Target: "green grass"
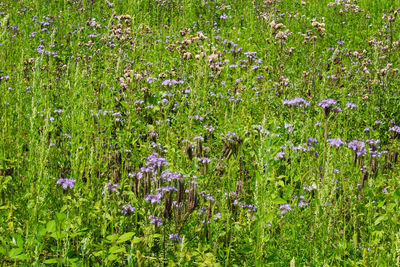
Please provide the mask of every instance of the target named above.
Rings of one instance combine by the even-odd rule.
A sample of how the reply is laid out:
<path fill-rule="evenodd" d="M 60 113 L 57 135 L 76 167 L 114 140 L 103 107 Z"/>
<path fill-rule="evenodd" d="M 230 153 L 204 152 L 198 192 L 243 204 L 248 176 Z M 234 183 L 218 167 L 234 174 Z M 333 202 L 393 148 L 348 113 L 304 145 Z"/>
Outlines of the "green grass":
<path fill-rule="evenodd" d="M 112 9 L 104 0 L 33 1 L 5 1 L 0 6 L 0 263 L 5 266 L 156 266 L 160 265 L 177 266 L 309 266 L 394 266 L 399 264 L 399 204 L 400 198 L 399 178 L 400 122 L 399 69 L 400 29 L 396 8 L 400 8 L 400 1 L 344 1 L 336 6 L 328 1 L 234 1 L 230 3 L 217 0 L 114 1 Z M 301 96 L 308 104 L 301 107 L 284 105 L 285 101 Z M 64 189 L 57 181 L 62 177 L 76 180 L 73 188 Z M 363 142 L 358 155 L 349 147 L 355 139 Z M 321 107 L 320 102 L 327 98 L 335 99 L 337 103 L 328 108 Z M 346 144 L 337 148 L 330 144 L 332 138 L 341 138 Z M 135 208 L 134 212 L 122 214 L 124 204 Z M 107 183 L 115 184 L 115 190 L 107 190 Z M 152 216 L 163 220 L 158 226 Z M 154 166 L 149 174 L 143 168 Z M 348 102 L 354 103 L 356 108 L 349 107 Z"/>

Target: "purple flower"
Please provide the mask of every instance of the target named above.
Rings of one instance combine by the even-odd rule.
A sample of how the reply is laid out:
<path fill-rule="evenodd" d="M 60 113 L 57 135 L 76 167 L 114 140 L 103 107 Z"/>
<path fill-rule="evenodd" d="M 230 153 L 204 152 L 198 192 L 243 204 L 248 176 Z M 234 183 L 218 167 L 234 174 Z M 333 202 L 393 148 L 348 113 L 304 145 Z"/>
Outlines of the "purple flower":
<path fill-rule="evenodd" d="M 278 152 L 276 155 L 275 160 L 282 159 L 284 158 L 285 154 L 285 152 L 281 151 L 282 152 Z"/>
<path fill-rule="evenodd" d="M 149 219 L 151 224 L 153 224 L 158 227 L 159 226 L 163 225 L 162 224 L 162 219 L 157 217 L 154 215 L 150 215 L 148 219 Z"/>
<path fill-rule="evenodd" d="M 343 45 L 344 43 L 344 41 L 342 40 L 338 40 L 337 43 L 339 45 Z"/>
<path fill-rule="evenodd" d="M 353 109 L 357 107 L 357 105 L 355 103 L 351 102 L 347 102 L 346 105 L 347 108 L 349 108 Z"/>
<path fill-rule="evenodd" d="M 296 205 L 299 207 L 306 207 L 310 204 L 307 202 L 301 201 Z"/>
<path fill-rule="evenodd" d="M 203 164 L 207 164 L 211 162 L 211 159 L 204 157 L 200 157 L 202 158 L 198 158 L 198 161 Z"/>
<path fill-rule="evenodd" d="M 152 204 L 161 204 L 161 199 L 163 196 L 164 195 L 160 192 L 158 192 L 154 195 L 150 195 L 152 194 L 147 195 L 145 199 L 146 201 L 151 203 Z"/>
<path fill-rule="evenodd" d="M 57 182 L 57 185 L 61 185 L 64 189 L 70 188 L 70 189 L 74 188 L 76 180 L 75 179 L 65 178 L 59 178 Z"/>
<path fill-rule="evenodd" d="M 352 149 L 356 154 L 358 156 L 365 154 L 366 154 L 367 151 L 366 150 L 364 147 L 365 147 L 365 142 L 355 139 L 348 143 L 348 148 Z"/>
<path fill-rule="evenodd" d="M 109 182 L 107 184 L 106 182 L 105 188 L 109 189 L 108 190 L 112 192 L 116 191 L 119 185 L 117 184 L 113 184 Z"/>
<path fill-rule="evenodd" d="M 319 104 L 319 106 L 325 109 L 329 108 L 333 106 L 337 103 L 337 101 L 333 99 L 323 99 Z"/>
<path fill-rule="evenodd" d="M 293 124 L 289 124 L 285 123 L 284 128 L 285 126 L 285 130 L 286 128 L 290 134 L 291 133 L 293 129 Z"/>
<path fill-rule="evenodd" d="M 135 207 L 134 207 L 129 204 L 127 205 L 123 205 L 121 208 L 121 213 L 126 214 L 134 214 L 135 212 Z"/>
<path fill-rule="evenodd" d="M 176 187 L 174 186 L 162 186 L 164 187 L 160 187 L 159 190 L 163 192 L 165 192 L 178 191 Z"/>
<path fill-rule="evenodd" d="M 395 125 L 388 130 L 391 131 L 392 131 L 398 134 L 400 134 L 400 126 Z"/>
<path fill-rule="evenodd" d="M 337 138 L 333 139 L 328 139 L 327 142 L 333 146 L 338 147 L 336 148 L 340 147 L 340 146 L 345 144 L 345 142 L 340 139 L 342 138 Z"/>
<path fill-rule="evenodd" d="M 182 238 L 180 237 L 178 233 L 174 234 L 170 234 L 169 237 L 172 241 L 181 242 Z"/>
<path fill-rule="evenodd" d="M 316 138 L 315 138 L 308 138 L 307 140 L 307 144 L 309 145 L 313 145 L 319 142 L 318 141 Z"/>
<path fill-rule="evenodd" d="M 317 188 L 315 184 L 308 186 L 304 186 L 303 189 L 309 192 L 311 192 L 317 189 Z"/>
<path fill-rule="evenodd" d="M 293 209 L 291 208 L 290 204 L 282 204 L 284 205 L 280 205 L 279 208 L 281 210 L 281 214 L 282 216 Z"/>
<path fill-rule="evenodd" d="M 283 101 L 283 105 L 292 106 L 300 107 L 305 106 L 309 106 L 309 102 L 307 102 L 304 98 L 300 97 L 295 97 L 295 98 Z"/>
<path fill-rule="evenodd" d="M 159 153 L 154 152 L 154 153 L 147 157 L 147 159 L 146 166 L 156 168 L 156 167 L 160 167 L 168 165 L 168 164 L 167 160 L 163 157 L 161 157 L 157 154 Z"/>

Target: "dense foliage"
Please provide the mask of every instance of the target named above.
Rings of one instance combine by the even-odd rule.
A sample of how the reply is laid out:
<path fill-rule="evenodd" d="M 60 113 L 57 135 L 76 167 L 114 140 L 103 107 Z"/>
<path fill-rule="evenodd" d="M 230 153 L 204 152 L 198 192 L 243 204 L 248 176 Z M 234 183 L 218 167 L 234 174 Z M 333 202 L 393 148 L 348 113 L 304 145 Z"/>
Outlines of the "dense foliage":
<path fill-rule="evenodd" d="M 0 9 L 0 262 L 6 266 L 38 266 L 44 264 L 70 266 L 156 266 L 161 265 L 240 266 L 351 265 L 394 266 L 400 263 L 400 183 L 399 179 L 400 119 L 399 71 L 400 34 L 399 1 L 373 0 L 360 1 L 350 0 L 241 0 L 233 1 L 211 0 L 58 0 L 2 1 Z"/>

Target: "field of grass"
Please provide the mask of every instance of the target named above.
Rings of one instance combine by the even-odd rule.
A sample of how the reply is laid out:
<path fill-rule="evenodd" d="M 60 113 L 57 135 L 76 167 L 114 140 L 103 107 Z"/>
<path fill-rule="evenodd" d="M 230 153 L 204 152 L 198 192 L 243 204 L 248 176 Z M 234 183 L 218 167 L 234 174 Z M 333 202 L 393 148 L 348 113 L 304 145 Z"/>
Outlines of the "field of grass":
<path fill-rule="evenodd" d="M 3 0 L 0 6 L 0 266 L 367 266 L 395 266 L 400 264 L 400 13 L 400 1 L 374 0 L 234 0 Z"/>

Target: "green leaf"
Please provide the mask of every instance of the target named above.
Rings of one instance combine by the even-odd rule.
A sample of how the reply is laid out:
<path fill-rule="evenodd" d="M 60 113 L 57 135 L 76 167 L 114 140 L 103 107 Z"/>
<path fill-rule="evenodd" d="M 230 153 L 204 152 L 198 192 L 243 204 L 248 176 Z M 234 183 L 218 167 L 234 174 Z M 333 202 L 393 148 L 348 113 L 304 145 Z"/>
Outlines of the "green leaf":
<path fill-rule="evenodd" d="M 22 253 L 23 253 L 24 249 L 22 248 L 14 248 L 10 250 L 8 256 L 13 259 L 17 259 L 15 258 Z"/>
<path fill-rule="evenodd" d="M 108 235 L 106 238 L 108 241 L 113 242 L 117 240 L 118 239 L 118 235 Z"/>
<path fill-rule="evenodd" d="M 138 237 L 134 237 L 131 241 L 132 244 L 136 244 L 141 242 L 145 239 L 144 238 Z"/>
<path fill-rule="evenodd" d="M 61 262 L 60 261 L 60 259 L 56 258 L 50 258 L 52 259 L 48 259 L 43 262 L 43 263 L 48 264 L 53 264 Z"/>
<path fill-rule="evenodd" d="M 287 201 L 279 197 L 277 197 L 273 199 L 272 202 L 276 204 L 286 204 L 287 202 Z"/>
<path fill-rule="evenodd" d="M 126 252 L 125 247 L 114 246 L 109 249 L 109 253 L 115 254 L 119 253 Z"/>
<path fill-rule="evenodd" d="M 117 243 L 118 244 L 123 243 L 131 239 L 135 234 L 136 233 L 130 232 L 126 233 L 125 233 L 118 238 Z"/>
<path fill-rule="evenodd" d="M 61 222 L 65 220 L 66 218 L 66 214 L 64 213 L 58 213 L 57 211 L 56 216 L 58 221 Z"/>
<path fill-rule="evenodd" d="M 110 261 L 114 261 L 119 257 L 117 255 L 113 254 L 110 255 L 106 258 Z"/>
<path fill-rule="evenodd" d="M 51 220 L 53 221 L 49 221 L 46 226 L 46 230 L 47 232 L 52 233 L 56 231 L 56 224 L 55 220 Z"/>
<path fill-rule="evenodd" d="M 65 232 L 55 232 L 50 235 L 50 236 L 58 240 L 63 239 L 65 236 L 66 235 Z"/>
<path fill-rule="evenodd" d="M 387 216 L 385 215 L 381 215 L 383 216 L 380 216 L 376 219 L 375 224 L 376 225 L 380 224 L 381 222 L 382 221 L 387 219 Z"/>

